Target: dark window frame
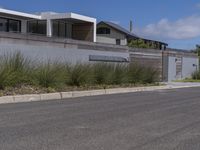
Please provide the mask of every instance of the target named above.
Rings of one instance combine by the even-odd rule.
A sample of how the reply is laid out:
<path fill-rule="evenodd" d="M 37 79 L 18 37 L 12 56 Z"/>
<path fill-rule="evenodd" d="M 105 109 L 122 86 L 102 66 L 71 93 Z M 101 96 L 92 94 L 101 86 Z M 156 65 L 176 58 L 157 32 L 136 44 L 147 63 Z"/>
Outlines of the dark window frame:
<path fill-rule="evenodd" d="M 31 21 L 27 21 L 27 33 L 32 34 L 45 35 L 46 37 L 47 31 L 47 21 L 45 20 L 29 20 Z M 44 33 L 39 33 L 39 26 L 38 28 L 39 22 L 46 22 L 45 31 Z M 36 31 L 34 32 L 30 32 L 30 23 L 32 22 L 36 22 Z"/>
<path fill-rule="evenodd" d="M 107 27 L 99 27 L 97 30 L 97 34 L 111 34 L 111 29 Z"/>
<path fill-rule="evenodd" d="M 66 39 L 67 35 L 67 26 L 68 22 L 66 21 L 56 20 L 55 19 L 53 23 L 56 22 L 57 24 L 57 34 L 55 35 L 52 36 L 62 37 L 65 37 Z M 65 24 L 64 31 L 65 29 L 65 35 L 63 36 L 60 35 L 60 24 L 63 23 Z M 54 29 L 53 28 L 53 30 L 54 30 Z"/>
<path fill-rule="evenodd" d="M 0 17 L 0 19 L 5 19 L 6 21 L 6 31 L 4 32 L 10 32 L 9 29 L 10 22 L 9 24 L 10 21 L 15 21 L 19 23 L 19 31 L 15 31 L 21 33 L 21 20 L 13 19 L 4 17 Z"/>
<path fill-rule="evenodd" d="M 121 45 L 121 39 L 116 39 L 116 45 Z"/>

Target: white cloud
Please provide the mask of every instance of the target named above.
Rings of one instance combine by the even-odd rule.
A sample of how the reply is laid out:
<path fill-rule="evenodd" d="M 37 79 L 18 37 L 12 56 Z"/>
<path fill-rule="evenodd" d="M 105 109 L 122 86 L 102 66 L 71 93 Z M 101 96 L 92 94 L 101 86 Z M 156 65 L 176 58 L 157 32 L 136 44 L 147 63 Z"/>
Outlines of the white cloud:
<path fill-rule="evenodd" d="M 143 28 L 137 30 L 137 33 L 141 35 L 149 37 L 153 37 L 157 39 L 180 40 L 186 39 L 190 39 L 195 38 L 200 36 L 200 16 L 196 15 L 185 18 L 179 19 L 176 21 L 170 21 L 167 19 L 161 19 L 159 22 L 151 24 L 148 25 Z"/>

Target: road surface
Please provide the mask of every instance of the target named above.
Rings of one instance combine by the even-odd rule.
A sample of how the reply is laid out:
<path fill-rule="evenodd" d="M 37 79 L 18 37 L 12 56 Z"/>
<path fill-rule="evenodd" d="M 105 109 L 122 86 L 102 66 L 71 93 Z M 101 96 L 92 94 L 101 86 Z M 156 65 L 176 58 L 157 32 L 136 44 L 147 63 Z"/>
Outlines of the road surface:
<path fill-rule="evenodd" d="M 151 92 L 145 92 L 99 96 L 70 99 L 65 101 L 56 101 L 38 102 L 11 104 L 0 105 L 0 150 L 200 150 L 200 88 L 184 88 L 186 89 L 162 90 Z"/>

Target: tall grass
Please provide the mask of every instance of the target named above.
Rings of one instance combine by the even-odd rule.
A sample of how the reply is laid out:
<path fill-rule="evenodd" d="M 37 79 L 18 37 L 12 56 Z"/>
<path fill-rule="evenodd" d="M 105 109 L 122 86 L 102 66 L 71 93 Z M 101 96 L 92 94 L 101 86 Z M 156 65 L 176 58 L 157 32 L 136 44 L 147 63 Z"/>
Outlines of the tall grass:
<path fill-rule="evenodd" d="M 200 80 L 200 71 L 195 71 L 192 75 L 192 79 L 196 80 Z"/>
<path fill-rule="evenodd" d="M 45 63 L 35 63 L 26 58 L 20 53 L 15 53 L 11 54 L 8 54 L 0 57 L 0 89 L 4 89 L 7 87 L 14 87 L 24 85 L 33 85 L 38 87 L 49 88 L 49 87 L 56 88 L 61 88 L 64 86 L 79 86 L 92 85 L 90 86 L 99 85 L 115 85 L 130 84 L 134 84 L 141 83 L 139 84 L 153 83 L 158 81 L 158 72 L 151 68 L 138 65 L 134 64 L 120 64 L 106 63 L 84 64 L 78 63 L 73 65 L 68 63 L 61 63 L 49 61 Z"/>
<path fill-rule="evenodd" d="M 36 85 L 47 88 L 52 87 L 56 87 L 63 86 L 65 79 L 63 78 L 64 76 L 64 72 L 65 70 L 64 65 L 61 64 L 57 62 L 53 62 L 49 61 L 45 63 L 41 63 L 37 65 L 36 65 L 32 71 L 32 80 L 34 85 Z"/>
<path fill-rule="evenodd" d="M 21 55 L 21 53 L 20 53 L 16 52 L 18 53 L 8 54 L 4 55 L 0 57 L 0 89 L 4 89 L 7 86 L 16 86 L 21 84 L 22 83 L 26 83 L 30 82 L 30 78 L 29 77 L 31 68 L 30 67 L 30 61 Z"/>
<path fill-rule="evenodd" d="M 75 86 L 79 86 L 87 84 L 90 84 L 91 82 L 90 78 L 91 79 L 92 78 L 91 75 L 91 66 L 88 64 L 84 64 L 78 63 L 74 65 L 69 64 L 65 64 L 65 73 L 64 78 L 66 79 L 65 82 L 66 85 Z"/>

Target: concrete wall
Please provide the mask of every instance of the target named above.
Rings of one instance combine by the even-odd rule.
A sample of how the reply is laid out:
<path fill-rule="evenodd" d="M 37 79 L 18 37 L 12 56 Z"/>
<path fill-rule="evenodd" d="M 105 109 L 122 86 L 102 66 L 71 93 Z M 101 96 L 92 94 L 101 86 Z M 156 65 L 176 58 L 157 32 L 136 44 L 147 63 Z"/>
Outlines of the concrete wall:
<path fill-rule="evenodd" d="M 75 63 L 83 62 L 84 63 L 88 63 L 89 61 L 89 57 L 90 55 L 101 56 L 105 56 L 120 57 L 124 58 L 128 60 L 129 59 L 129 55 L 128 53 L 118 52 L 101 51 L 93 50 L 82 49 L 70 48 L 56 48 L 52 47 L 28 45 L 10 44 L 1 44 L 0 42 L 0 55 L 7 54 L 15 52 L 21 52 L 24 56 L 33 59 L 31 60 L 42 61 L 46 61 L 50 60 L 55 61 Z"/>
<path fill-rule="evenodd" d="M 149 66 L 156 69 L 160 74 L 160 79 L 166 81 L 170 81 L 182 78 L 190 77 L 191 75 L 196 69 L 193 64 L 199 65 L 198 58 L 196 54 L 190 53 L 183 51 L 180 52 L 176 51 L 163 51 L 151 49 L 144 49 L 130 48 L 126 46 L 113 45 L 109 44 L 104 44 L 89 42 L 58 38 L 51 38 L 40 36 L 27 35 L 12 33 L 0 33 L 0 55 L 7 53 L 19 51 L 26 56 L 32 58 L 33 60 L 37 59 L 39 61 L 46 61 L 50 59 L 58 61 L 67 61 L 72 63 L 81 62 L 91 62 L 90 57 L 100 59 L 104 58 L 109 59 L 116 58 L 116 60 L 124 59 L 128 61 L 129 59 L 132 63 L 136 63 L 144 66 L 145 67 Z M 181 58 L 181 63 L 176 61 L 177 58 Z M 179 74 L 179 70 L 181 71 L 181 75 L 177 75 L 177 71 Z"/>
<path fill-rule="evenodd" d="M 71 40 L 67 40 L 55 38 L 51 38 L 34 36 L 28 36 L 11 33 L 1 33 L 0 36 L 0 55 L 2 55 L 19 51 L 20 52 L 25 56 L 31 58 L 32 60 L 43 61 L 51 60 L 56 61 L 62 61 L 74 63 L 81 62 L 87 63 L 89 62 L 89 58 L 91 55 L 96 56 L 109 56 L 109 58 L 114 57 L 126 59 L 128 62 L 129 58 L 129 55 L 128 50 L 118 47 L 118 48 L 114 46 L 109 46 L 95 43 Z"/>
<path fill-rule="evenodd" d="M 190 77 L 191 77 L 191 73 L 195 72 L 199 67 L 199 62 L 198 58 L 194 58 L 184 57 L 183 59 L 182 66 L 183 64 L 182 73 L 183 78 Z M 198 66 L 196 66 L 192 65 L 194 64 Z"/>
<path fill-rule="evenodd" d="M 164 72 L 163 75 L 164 81 L 171 81 L 183 79 L 188 78 L 190 78 L 192 74 L 193 73 L 195 72 L 198 67 L 199 69 L 199 58 L 194 54 L 185 52 L 181 51 L 183 52 L 170 51 L 166 51 L 165 53 L 164 51 L 163 62 L 163 68 Z M 195 66 L 194 65 L 194 64 L 198 66 L 197 67 Z"/>

